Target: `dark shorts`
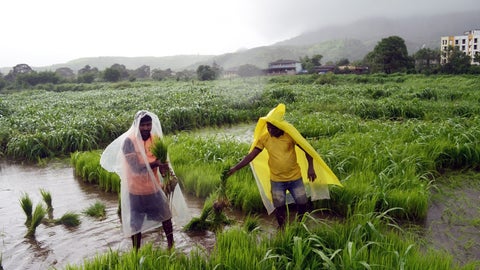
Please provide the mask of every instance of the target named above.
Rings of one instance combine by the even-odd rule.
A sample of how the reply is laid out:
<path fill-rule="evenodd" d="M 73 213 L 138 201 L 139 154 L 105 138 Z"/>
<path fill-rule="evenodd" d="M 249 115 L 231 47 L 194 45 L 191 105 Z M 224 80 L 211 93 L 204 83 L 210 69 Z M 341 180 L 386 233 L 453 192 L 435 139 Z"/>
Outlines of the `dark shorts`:
<path fill-rule="evenodd" d="M 142 227 L 145 216 L 150 220 L 161 221 L 161 219 L 164 215 L 164 208 L 161 204 L 161 196 L 160 192 L 154 194 L 144 195 L 138 195 L 130 194 L 131 220 L 131 226 L 133 231 L 139 230 Z"/>

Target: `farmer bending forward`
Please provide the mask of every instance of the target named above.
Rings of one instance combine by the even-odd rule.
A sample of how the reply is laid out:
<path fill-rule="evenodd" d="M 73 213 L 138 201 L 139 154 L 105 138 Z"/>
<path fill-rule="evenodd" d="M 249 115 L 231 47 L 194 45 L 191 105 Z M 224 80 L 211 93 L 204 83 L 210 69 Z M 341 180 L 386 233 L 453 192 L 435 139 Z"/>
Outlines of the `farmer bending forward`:
<path fill-rule="evenodd" d="M 336 177 L 313 148 L 300 134 L 294 127 L 283 119 L 285 111 L 285 104 L 280 104 L 270 111 L 268 115 L 260 118 L 255 129 L 254 140 L 249 153 L 237 164 L 228 171 L 229 176 L 250 163 L 265 206 L 270 215 L 273 210 L 280 228 L 285 227 L 287 197 L 288 190 L 297 206 L 298 219 L 301 219 L 306 211 L 307 195 L 305 184 L 309 185 L 309 192 L 313 200 L 329 198 L 328 189 L 328 184 L 341 185 Z M 318 172 L 322 176 L 319 181 L 315 181 Z"/>

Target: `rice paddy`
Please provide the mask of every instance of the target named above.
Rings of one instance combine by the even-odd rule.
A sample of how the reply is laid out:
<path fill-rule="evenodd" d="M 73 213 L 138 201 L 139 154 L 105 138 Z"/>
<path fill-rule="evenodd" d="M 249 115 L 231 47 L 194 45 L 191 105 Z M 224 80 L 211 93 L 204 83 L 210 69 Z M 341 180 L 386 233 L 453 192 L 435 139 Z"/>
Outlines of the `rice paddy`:
<path fill-rule="evenodd" d="M 101 85 L 98 90 L 53 93 L 41 89 L 3 95 L 0 101 L 0 148 L 4 157 L 35 162 L 47 158 L 70 157 L 76 173 L 83 179 L 108 192 L 119 192 L 119 178 L 101 170 L 99 163 L 100 150 L 129 127 L 136 111 L 142 109 L 150 110 L 159 116 L 165 134 L 172 142 L 169 148 L 170 159 L 180 183 L 186 192 L 206 199 L 221 186 L 221 175 L 226 165 L 235 163 L 248 152 L 249 143 L 226 136 L 198 136 L 191 132 L 206 127 L 224 127 L 244 123 L 253 123 L 280 102 L 287 103 L 286 117 L 309 141 L 344 184 L 344 188 L 332 187 L 330 200 L 314 202 L 312 207 L 321 213 L 325 220 L 309 219 L 300 224 L 292 223 L 283 234 L 268 237 L 254 230 L 249 232 L 235 226 L 218 234 L 216 249 L 209 254 L 199 253 L 186 255 L 145 247 L 136 255 L 113 252 L 84 263 L 81 269 L 112 268 L 126 269 L 137 268 L 207 269 L 220 268 L 251 269 L 343 269 L 378 268 L 407 269 L 477 269 L 478 261 L 459 265 L 450 254 L 427 248 L 429 243 L 422 243 L 420 235 L 397 224 L 422 223 L 426 218 L 433 191 L 438 188 L 437 179 L 449 171 L 478 171 L 480 167 L 480 80 L 474 76 L 371 75 L 367 76 L 293 76 L 189 83 L 177 82 L 133 83 L 122 89 Z M 249 215 L 264 211 L 252 174 L 248 169 L 243 169 L 228 179 L 224 193 L 232 206 Z"/>

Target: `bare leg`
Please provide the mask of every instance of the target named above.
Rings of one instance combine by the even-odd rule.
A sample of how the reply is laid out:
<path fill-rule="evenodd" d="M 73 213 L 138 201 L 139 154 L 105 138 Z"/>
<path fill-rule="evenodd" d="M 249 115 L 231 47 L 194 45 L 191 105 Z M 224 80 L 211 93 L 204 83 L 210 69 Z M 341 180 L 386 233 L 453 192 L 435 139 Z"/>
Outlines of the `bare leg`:
<path fill-rule="evenodd" d="M 280 229 L 282 229 L 285 227 L 286 213 L 286 206 L 280 206 L 275 209 L 275 215 Z"/>
<path fill-rule="evenodd" d="M 174 243 L 173 232 L 173 227 L 171 219 L 168 220 L 163 222 L 162 223 L 163 229 L 165 233 L 167 240 L 168 249 L 170 249 L 172 248 Z"/>
<path fill-rule="evenodd" d="M 137 252 L 141 245 L 141 242 L 142 236 L 141 232 L 140 232 L 136 234 L 131 236 L 133 246 Z"/>
<path fill-rule="evenodd" d="M 302 220 L 304 215 L 306 212 L 307 205 L 305 204 L 297 204 L 297 220 L 300 221 Z"/>

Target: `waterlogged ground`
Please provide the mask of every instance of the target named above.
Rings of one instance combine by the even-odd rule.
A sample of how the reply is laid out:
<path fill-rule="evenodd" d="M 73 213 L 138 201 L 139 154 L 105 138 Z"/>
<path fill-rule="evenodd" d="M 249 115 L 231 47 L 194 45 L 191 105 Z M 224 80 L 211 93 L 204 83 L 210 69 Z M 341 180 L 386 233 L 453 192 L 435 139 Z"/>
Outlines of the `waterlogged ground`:
<path fill-rule="evenodd" d="M 76 178 L 73 170 L 68 164 L 56 163 L 44 167 L 9 164 L 2 162 L 0 166 L 0 254 L 3 268 L 7 270 L 63 268 L 68 264 L 81 264 L 84 259 L 113 250 L 131 250 L 131 240 L 122 236 L 120 228 L 120 222 L 117 215 L 117 199 L 116 195 L 104 193 Z M 51 193 L 54 210 L 53 217 L 58 218 L 68 211 L 80 214 L 81 223 L 78 227 L 71 229 L 62 225 L 48 226 L 41 224 L 36 231 L 35 239 L 30 239 L 23 237 L 26 233 L 25 216 L 19 201 L 24 193 L 28 193 L 34 206 L 43 201 L 39 189 L 43 189 Z M 194 248 L 211 249 L 215 242 L 215 235 L 211 232 L 187 233 L 174 224 L 174 235 L 177 249 L 187 253 Z M 100 200 L 106 207 L 107 215 L 105 220 L 99 220 L 85 216 L 81 211 Z M 156 246 L 165 248 L 167 243 L 162 229 L 147 234 L 142 241 L 152 243 Z M 199 216 L 204 202 L 186 194 L 185 195 L 191 216 Z M 227 212 L 228 216 L 241 222 L 243 217 L 237 212 Z M 262 222 L 266 224 L 273 223 L 270 217 L 266 216 Z"/>
<path fill-rule="evenodd" d="M 480 172 L 464 172 L 462 173 L 449 173 L 444 177 L 438 179 L 426 221 L 426 238 L 435 248 L 445 250 L 454 255 L 455 259 L 461 264 L 474 261 L 480 261 Z"/>
<path fill-rule="evenodd" d="M 43 167 L 18 165 L 0 162 L 0 256 L 3 268 L 8 270 L 25 269 L 47 269 L 51 268 L 62 269 L 68 264 L 81 264 L 84 260 L 111 250 L 130 250 L 131 240 L 123 237 L 120 230 L 120 224 L 117 214 L 117 195 L 104 193 L 76 178 L 72 167 L 65 163 L 53 163 Z M 424 242 L 428 248 L 447 250 L 461 264 L 480 260 L 480 173 L 448 174 L 448 177 L 438 179 L 427 218 L 423 230 L 425 237 Z M 69 210 L 80 214 L 81 225 L 73 229 L 66 228 L 62 225 L 48 226 L 42 224 L 37 229 L 35 240 L 24 238 L 26 231 L 25 223 L 25 215 L 18 202 L 24 193 L 28 193 L 34 205 L 42 202 L 40 188 L 50 192 L 53 200 L 54 218 L 58 218 Z M 174 234 L 177 250 L 188 252 L 195 248 L 211 249 L 215 243 L 215 236 L 212 232 L 194 233 L 186 233 L 174 223 Z M 233 136 L 239 140 L 249 143 L 252 138 L 254 125 L 240 125 L 230 129 L 206 130 L 198 135 Z M 85 209 L 99 200 L 106 205 L 107 217 L 103 220 L 97 220 L 81 214 Z M 147 234 L 144 238 L 144 242 L 149 242 L 160 247 L 166 247 L 166 241 L 162 229 Z M 191 216 L 199 216 L 204 202 L 184 193 Z M 272 216 L 262 215 L 260 220 L 262 228 L 274 232 L 275 223 Z M 227 212 L 227 216 L 241 222 L 244 216 L 237 212 Z"/>

